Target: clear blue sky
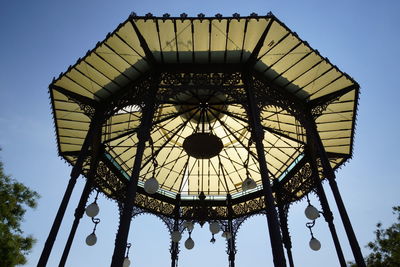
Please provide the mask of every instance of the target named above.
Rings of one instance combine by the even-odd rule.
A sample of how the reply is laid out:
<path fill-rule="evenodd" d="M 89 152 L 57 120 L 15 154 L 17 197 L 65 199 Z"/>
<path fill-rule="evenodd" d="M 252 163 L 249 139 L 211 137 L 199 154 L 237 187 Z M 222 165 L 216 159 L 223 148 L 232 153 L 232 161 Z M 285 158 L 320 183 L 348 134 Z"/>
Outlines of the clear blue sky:
<path fill-rule="evenodd" d="M 84 1 L 1 1 L 0 6 L 0 90 L 1 94 L 0 117 L 0 156 L 5 165 L 6 172 L 40 193 L 42 197 L 36 210 L 28 212 L 23 226 L 26 233 L 34 235 L 38 241 L 28 259 L 28 266 L 35 266 L 39 257 L 69 177 L 70 167 L 57 156 L 55 137 L 47 87 L 51 80 L 91 49 L 133 11 L 141 15 L 150 12 L 158 16 L 168 12 L 176 16 L 183 12 L 193 16 L 201 12 L 211 16 L 217 13 L 230 15 L 236 12 L 245 15 L 255 12 L 261 15 L 271 11 L 290 28 L 340 68 L 351 75 L 362 86 L 355 143 L 354 158 L 338 172 L 338 182 L 353 225 L 364 253 L 368 251 L 363 246 L 372 239 L 376 222 L 382 221 L 385 227 L 394 221 L 390 207 L 400 204 L 399 151 L 400 147 L 399 134 L 400 128 L 399 107 L 400 91 L 398 79 L 400 78 L 399 55 L 400 2 L 396 0 L 376 1 L 326 1 L 318 0 L 290 1 L 215 1 L 107 1 Z M 101 198 L 99 203 L 101 207 L 97 246 L 87 247 L 84 243 L 85 237 L 91 232 L 92 224 L 87 217 L 83 218 L 77 233 L 67 266 L 109 266 L 118 222 L 116 203 Z M 170 266 L 169 237 L 165 226 L 154 216 L 145 215 L 133 220 L 129 241 L 133 244 L 131 256 L 133 266 L 143 267 Z M 336 267 L 338 263 L 327 225 L 323 219 L 318 219 L 314 235 L 322 242 L 322 249 L 318 252 L 311 251 L 308 247 L 309 236 L 303 211 L 306 206 L 305 201 L 292 205 L 289 222 L 293 243 L 294 260 L 298 267 L 313 266 Z M 238 235 L 237 267 L 272 266 L 272 261 L 265 217 L 258 216 L 245 222 Z M 197 224 L 193 235 L 196 245 L 191 251 L 181 248 L 179 267 L 227 266 L 227 257 L 223 240 L 220 236 L 214 245 L 208 242 L 211 237 L 206 226 L 201 230 Z M 48 266 L 57 266 L 83 184 L 80 178 L 73 196 Z M 352 260 L 352 255 L 329 188 L 325 185 L 335 217 L 335 221 L 347 260 Z"/>

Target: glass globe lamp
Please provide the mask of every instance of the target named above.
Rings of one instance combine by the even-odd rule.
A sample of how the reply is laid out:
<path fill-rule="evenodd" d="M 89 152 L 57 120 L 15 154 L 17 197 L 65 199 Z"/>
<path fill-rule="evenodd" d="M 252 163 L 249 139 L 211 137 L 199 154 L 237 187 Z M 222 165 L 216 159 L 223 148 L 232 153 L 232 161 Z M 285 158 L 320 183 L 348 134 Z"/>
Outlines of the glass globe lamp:
<path fill-rule="evenodd" d="M 193 231 L 194 227 L 194 226 L 193 222 L 189 221 L 185 221 L 183 225 L 184 225 L 184 226 L 189 232 Z"/>
<path fill-rule="evenodd" d="M 214 223 L 210 223 L 209 228 L 211 233 L 213 234 L 217 234 L 220 230 L 220 226 L 218 222 L 212 222 Z"/>
<path fill-rule="evenodd" d="M 242 191 L 245 191 L 256 188 L 257 184 L 256 183 L 252 178 L 248 177 L 243 181 L 242 186 Z"/>
<path fill-rule="evenodd" d="M 123 267 L 129 267 L 131 262 L 130 263 L 130 259 L 127 257 L 126 256 L 123 262 Z"/>
<path fill-rule="evenodd" d="M 171 238 L 174 243 L 178 243 L 181 239 L 182 238 L 182 234 L 178 231 L 173 231 L 171 235 Z"/>
<path fill-rule="evenodd" d="M 144 188 L 145 192 L 149 194 L 153 194 L 156 193 L 159 188 L 159 184 L 156 178 L 153 177 L 149 179 L 144 183 Z"/>
<path fill-rule="evenodd" d="M 95 233 L 91 233 L 91 234 L 87 236 L 86 240 L 86 244 L 89 246 L 91 246 L 95 245 L 97 241 L 97 237 Z"/>
<path fill-rule="evenodd" d="M 314 221 L 312 220 L 316 220 L 320 215 L 319 212 L 315 207 L 310 204 L 306 207 L 305 212 L 305 214 L 308 219 Z"/>
<path fill-rule="evenodd" d="M 224 231 L 221 236 L 227 240 L 231 239 L 232 238 L 232 234 L 228 231 Z"/>
<path fill-rule="evenodd" d="M 312 237 L 309 243 L 310 248 L 315 251 L 316 251 L 320 250 L 321 246 L 321 244 L 319 240 L 313 237 Z"/>
<path fill-rule="evenodd" d="M 195 244 L 192 238 L 190 237 L 185 241 L 185 245 L 186 249 L 191 250 L 194 246 Z"/>
<path fill-rule="evenodd" d="M 92 218 L 93 218 L 99 214 L 99 207 L 97 203 L 95 202 L 91 203 L 91 204 L 87 206 L 85 211 L 86 215 Z"/>

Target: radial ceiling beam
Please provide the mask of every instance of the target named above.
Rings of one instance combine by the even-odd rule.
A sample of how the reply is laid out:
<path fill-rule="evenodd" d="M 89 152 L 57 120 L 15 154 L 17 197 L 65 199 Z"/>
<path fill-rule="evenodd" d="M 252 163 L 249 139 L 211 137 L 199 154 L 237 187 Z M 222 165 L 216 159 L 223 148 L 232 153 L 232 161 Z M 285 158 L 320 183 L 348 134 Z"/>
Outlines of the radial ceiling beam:
<path fill-rule="evenodd" d="M 52 84 L 49 87 L 54 90 L 59 91 L 57 92 L 61 93 L 69 98 L 70 98 L 80 103 L 91 106 L 95 108 L 100 104 L 94 100 L 84 96 L 77 94 L 62 87 Z"/>
<path fill-rule="evenodd" d="M 77 151 L 70 151 L 62 152 L 62 156 L 70 156 L 75 157 L 73 156 L 77 156 L 82 152 L 79 150 Z"/>
<path fill-rule="evenodd" d="M 340 97 L 353 90 L 358 88 L 360 86 L 357 84 L 353 84 L 351 85 L 339 90 L 312 100 L 307 104 L 310 109 L 312 109 L 320 105 L 322 105 L 330 101 L 332 101 Z"/>
<path fill-rule="evenodd" d="M 348 154 L 339 153 L 331 152 L 326 152 L 326 153 L 329 159 L 330 158 L 342 158 L 346 159 L 350 158 L 350 155 Z"/>
<path fill-rule="evenodd" d="M 149 61 L 152 65 L 157 65 L 156 60 L 147 43 L 145 39 L 141 33 L 132 18 L 130 21 L 130 22 L 133 27 L 138 38 L 141 46 L 143 49 L 145 54 Z"/>
<path fill-rule="evenodd" d="M 253 69 L 250 73 L 257 79 L 263 82 L 273 90 L 274 90 L 281 94 L 283 98 L 288 100 L 291 102 L 292 108 L 293 108 L 300 114 L 291 114 L 300 116 L 299 120 L 302 121 L 306 113 L 306 103 L 297 97 L 293 95 L 284 88 L 270 81 L 262 74 L 254 70 Z M 282 107 L 283 109 L 288 110 L 288 108 L 286 107 Z"/>
<path fill-rule="evenodd" d="M 261 49 L 262 48 L 269 31 L 273 22 L 274 18 L 272 15 L 263 33 L 258 41 L 249 58 L 246 64 L 247 66 L 252 67 L 256 64 L 258 55 Z"/>
<path fill-rule="evenodd" d="M 279 136 L 290 140 L 304 145 L 306 143 L 302 141 L 294 138 L 279 131 L 274 129 L 267 126 L 262 125 L 262 127 L 263 129 Z M 226 115 L 231 116 L 231 117 L 248 124 L 248 121 L 230 112 L 210 106 L 211 109 L 217 110 L 217 111 Z"/>

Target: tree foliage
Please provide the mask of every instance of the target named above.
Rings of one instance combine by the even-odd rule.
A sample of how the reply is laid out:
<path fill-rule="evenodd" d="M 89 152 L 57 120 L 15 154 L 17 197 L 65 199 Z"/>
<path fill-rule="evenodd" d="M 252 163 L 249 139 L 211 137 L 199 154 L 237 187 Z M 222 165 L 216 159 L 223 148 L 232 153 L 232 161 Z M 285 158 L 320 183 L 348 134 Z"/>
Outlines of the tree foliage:
<path fill-rule="evenodd" d="M 393 207 L 393 214 L 397 214 L 397 222 L 396 222 L 386 229 L 383 230 L 381 222 L 377 224 L 377 230 L 373 233 L 375 233 L 375 240 L 368 243 L 367 247 L 373 251 L 365 258 L 368 267 L 400 267 L 400 206 L 396 206 L 398 207 Z M 358 265 L 352 264 L 351 267 L 355 267 Z"/>
<path fill-rule="evenodd" d="M 39 196 L 36 192 L 31 190 L 23 184 L 18 182 L 14 179 L 4 173 L 3 164 L 0 160 L 0 266 L 8 266 L 10 267 L 26 263 L 26 256 L 30 251 L 35 241 L 35 239 L 31 236 L 24 236 L 23 230 L 21 228 L 21 222 L 22 222 L 26 211 L 26 207 L 35 208 L 37 204 L 37 200 Z"/>

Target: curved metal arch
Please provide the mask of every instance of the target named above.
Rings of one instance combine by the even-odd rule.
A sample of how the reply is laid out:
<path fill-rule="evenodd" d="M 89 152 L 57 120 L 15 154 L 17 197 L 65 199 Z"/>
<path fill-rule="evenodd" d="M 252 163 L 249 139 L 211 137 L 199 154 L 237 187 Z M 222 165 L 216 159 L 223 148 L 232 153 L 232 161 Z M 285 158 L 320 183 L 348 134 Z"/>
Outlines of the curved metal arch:
<path fill-rule="evenodd" d="M 156 217 L 163 222 L 170 234 L 175 230 L 173 230 L 174 226 L 174 219 L 164 216 L 147 211 L 136 206 L 135 206 L 133 210 L 132 219 L 138 216 L 148 214 Z"/>
<path fill-rule="evenodd" d="M 256 216 L 265 215 L 266 215 L 266 211 L 264 210 L 259 211 L 259 212 L 248 215 L 238 218 L 232 220 L 233 224 L 233 230 L 234 230 L 232 234 L 235 238 L 236 240 L 236 236 L 240 228 L 242 227 L 243 223 L 252 217 Z"/>

